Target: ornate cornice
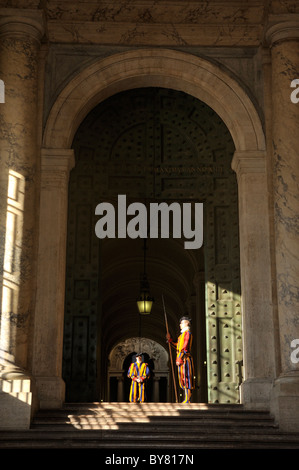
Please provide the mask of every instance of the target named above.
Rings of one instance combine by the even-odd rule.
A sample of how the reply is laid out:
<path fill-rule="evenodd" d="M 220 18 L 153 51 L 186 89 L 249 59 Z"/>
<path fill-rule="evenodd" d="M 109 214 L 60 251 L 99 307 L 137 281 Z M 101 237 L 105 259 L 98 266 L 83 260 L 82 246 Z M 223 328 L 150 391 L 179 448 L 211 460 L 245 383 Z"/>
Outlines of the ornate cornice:
<path fill-rule="evenodd" d="M 174 2 L 149 0 L 135 0 L 129 3 L 122 0 L 106 0 L 99 4 L 93 1 L 76 2 L 68 3 L 67 8 L 63 0 L 52 0 L 47 2 L 46 11 L 48 23 L 49 40 L 54 43 L 105 44 L 129 45 L 170 46 L 227 46 L 231 45 L 246 46 L 258 46 L 263 34 L 263 26 L 264 6 L 263 1 L 256 1 L 252 4 L 241 5 L 234 1 L 221 0 L 205 2 L 178 0 Z"/>

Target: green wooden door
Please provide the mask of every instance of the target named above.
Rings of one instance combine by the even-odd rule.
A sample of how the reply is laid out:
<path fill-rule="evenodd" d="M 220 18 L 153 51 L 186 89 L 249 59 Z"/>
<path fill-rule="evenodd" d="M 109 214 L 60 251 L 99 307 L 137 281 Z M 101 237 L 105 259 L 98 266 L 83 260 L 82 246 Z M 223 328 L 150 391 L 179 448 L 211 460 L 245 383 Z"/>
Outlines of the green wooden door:
<path fill-rule="evenodd" d="M 223 181 L 220 188 L 216 189 L 208 198 L 206 203 L 205 252 L 206 311 L 207 358 L 208 392 L 209 402 L 216 403 L 239 403 L 239 386 L 242 380 L 242 335 L 241 314 L 238 225 L 237 189 L 231 176 L 227 175 Z"/>

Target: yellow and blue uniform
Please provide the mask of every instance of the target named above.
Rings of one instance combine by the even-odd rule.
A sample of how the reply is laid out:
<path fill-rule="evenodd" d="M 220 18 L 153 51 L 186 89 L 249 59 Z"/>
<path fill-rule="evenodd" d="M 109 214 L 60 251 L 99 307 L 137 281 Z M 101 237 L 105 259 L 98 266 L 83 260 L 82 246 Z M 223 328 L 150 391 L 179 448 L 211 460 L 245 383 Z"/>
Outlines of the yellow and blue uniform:
<path fill-rule="evenodd" d="M 191 399 L 192 391 L 195 387 L 194 376 L 194 368 L 193 359 L 191 355 L 191 350 L 193 338 L 192 334 L 189 329 L 184 329 L 186 330 L 182 330 L 181 334 L 178 338 L 178 342 L 174 342 L 171 338 L 169 341 L 172 345 L 177 350 L 176 359 L 176 364 L 178 367 L 178 374 L 179 384 L 181 388 L 185 390 L 185 398 L 183 403 L 190 403 Z"/>
<path fill-rule="evenodd" d="M 146 386 L 145 381 L 149 378 L 150 374 L 150 370 L 149 369 L 148 364 L 142 362 L 142 363 L 135 362 L 130 365 L 127 376 L 132 379 L 129 396 L 129 402 L 144 402 L 146 399 Z M 137 381 L 138 377 L 141 381 L 139 382 Z"/>

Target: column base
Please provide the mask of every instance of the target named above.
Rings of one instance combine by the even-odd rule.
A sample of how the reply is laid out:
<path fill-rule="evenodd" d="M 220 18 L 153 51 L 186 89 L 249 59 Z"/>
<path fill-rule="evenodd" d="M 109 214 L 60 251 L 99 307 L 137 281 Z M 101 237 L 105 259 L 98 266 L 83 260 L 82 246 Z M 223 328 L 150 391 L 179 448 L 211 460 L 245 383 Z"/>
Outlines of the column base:
<path fill-rule="evenodd" d="M 270 397 L 271 391 L 273 387 L 273 378 L 262 378 L 256 378 L 248 379 L 240 385 L 240 400 L 243 405 L 248 409 L 263 409 L 270 410 Z"/>
<path fill-rule="evenodd" d="M 59 377 L 36 377 L 35 379 L 36 383 L 39 405 L 40 408 L 45 409 L 62 408 L 63 404 L 65 400 L 65 384 L 63 380 Z"/>
<path fill-rule="evenodd" d="M 31 390 L 32 382 L 30 378 L 26 378 L 6 379 L 0 378 L 0 430 L 26 430 L 30 428 L 32 408 L 32 394 Z"/>
<path fill-rule="evenodd" d="M 281 430 L 287 432 L 299 432 L 299 376 L 297 372 L 295 375 L 281 376 L 275 381 L 271 397 L 271 410 Z"/>

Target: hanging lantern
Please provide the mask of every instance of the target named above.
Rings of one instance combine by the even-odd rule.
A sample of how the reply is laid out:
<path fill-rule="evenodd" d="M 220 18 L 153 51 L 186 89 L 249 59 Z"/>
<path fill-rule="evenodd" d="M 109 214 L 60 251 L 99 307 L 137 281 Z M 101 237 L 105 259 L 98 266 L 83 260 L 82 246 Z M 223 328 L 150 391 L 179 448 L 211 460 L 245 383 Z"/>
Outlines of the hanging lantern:
<path fill-rule="evenodd" d="M 144 245 L 143 247 L 144 253 L 144 270 L 143 275 L 141 279 L 140 294 L 137 300 L 137 306 L 140 314 L 143 315 L 149 315 L 151 312 L 152 307 L 154 300 L 150 294 L 149 285 L 147 278 L 146 271 L 146 256 L 147 244 L 147 240 L 145 237 L 144 241 Z"/>
<path fill-rule="evenodd" d="M 154 299 L 151 296 L 149 290 L 149 284 L 147 278 L 146 273 L 144 273 L 141 282 L 140 294 L 137 300 L 137 306 L 140 314 L 147 315 L 151 313 L 151 311 Z"/>

